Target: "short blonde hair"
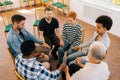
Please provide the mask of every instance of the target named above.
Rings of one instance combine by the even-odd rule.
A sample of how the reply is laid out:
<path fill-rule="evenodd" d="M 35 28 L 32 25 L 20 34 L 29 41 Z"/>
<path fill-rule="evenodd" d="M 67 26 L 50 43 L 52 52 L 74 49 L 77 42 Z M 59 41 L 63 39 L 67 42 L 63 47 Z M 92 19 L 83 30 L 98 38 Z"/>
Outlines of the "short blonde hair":
<path fill-rule="evenodd" d="M 67 15 L 67 17 L 73 18 L 75 20 L 77 16 L 76 12 L 72 11 L 70 11 Z"/>

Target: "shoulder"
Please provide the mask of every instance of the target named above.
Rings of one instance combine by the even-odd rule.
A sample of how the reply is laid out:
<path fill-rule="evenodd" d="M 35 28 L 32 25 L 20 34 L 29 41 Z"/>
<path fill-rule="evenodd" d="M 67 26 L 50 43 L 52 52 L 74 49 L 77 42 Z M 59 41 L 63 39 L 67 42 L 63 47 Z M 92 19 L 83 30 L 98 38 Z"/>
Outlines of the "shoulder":
<path fill-rule="evenodd" d="M 51 19 L 56 22 L 58 22 L 58 19 L 54 17 Z"/>
<path fill-rule="evenodd" d="M 82 29 L 82 26 L 78 23 L 76 23 L 76 27 Z"/>
<path fill-rule="evenodd" d="M 17 38 L 17 33 L 12 29 L 8 32 L 7 41 L 7 42 L 11 43 L 13 41 Z"/>

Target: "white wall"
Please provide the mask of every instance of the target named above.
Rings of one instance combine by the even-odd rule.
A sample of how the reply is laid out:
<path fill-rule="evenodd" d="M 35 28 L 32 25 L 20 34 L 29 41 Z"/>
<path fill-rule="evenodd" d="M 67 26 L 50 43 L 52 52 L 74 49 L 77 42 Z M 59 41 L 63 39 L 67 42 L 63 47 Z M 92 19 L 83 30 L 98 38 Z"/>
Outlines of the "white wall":
<path fill-rule="evenodd" d="M 76 12 L 77 12 L 78 18 L 90 24 L 95 26 L 95 22 L 94 22 L 97 17 L 101 15 L 109 15 L 113 20 L 113 25 L 110 31 L 109 32 L 115 35 L 120 37 L 120 6 L 118 6 L 114 5 L 109 2 L 107 2 L 107 1 L 109 1 L 110 0 L 106 0 L 102 1 L 104 0 L 70 0 L 70 10 L 72 10 Z M 106 1 L 106 2 L 103 2 L 105 1 Z"/>

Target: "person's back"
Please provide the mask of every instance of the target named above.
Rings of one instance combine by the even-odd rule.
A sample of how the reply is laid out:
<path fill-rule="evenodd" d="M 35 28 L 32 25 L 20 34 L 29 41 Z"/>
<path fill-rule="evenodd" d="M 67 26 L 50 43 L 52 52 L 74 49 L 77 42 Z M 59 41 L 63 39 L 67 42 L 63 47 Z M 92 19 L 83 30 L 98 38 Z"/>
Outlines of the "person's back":
<path fill-rule="evenodd" d="M 35 49 L 36 47 L 34 42 L 30 40 L 28 40 L 24 41 L 21 45 L 21 50 L 23 54 L 19 54 L 15 59 L 16 70 L 17 70 L 20 75 L 24 78 L 26 79 L 24 80 L 57 80 L 58 76 L 59 78 L 60 72 L 65 66 L 66 65 L 63 65 L 56 70 L 51 72 L 52 71 L 47 70 L 43 65 L 43 64 L 37 61 L 36 58 L 36 57 L 41 55 L 42 53 L 39 54 L 35 53 Z"/>
<path fill-rule="evenodd" d="M 85 80 L 107 80 L 110 73 L 108 69 L 108 65 L 104 62 L 99 63 L 101 64 L 86 63 L 85 67 L 77 72 L 76 71 L 75 76 L 73 73 L 73 77 L 72 75 L 71 80 L 77 79 L 75 80 L 82 80 L 80 79 Z"/>

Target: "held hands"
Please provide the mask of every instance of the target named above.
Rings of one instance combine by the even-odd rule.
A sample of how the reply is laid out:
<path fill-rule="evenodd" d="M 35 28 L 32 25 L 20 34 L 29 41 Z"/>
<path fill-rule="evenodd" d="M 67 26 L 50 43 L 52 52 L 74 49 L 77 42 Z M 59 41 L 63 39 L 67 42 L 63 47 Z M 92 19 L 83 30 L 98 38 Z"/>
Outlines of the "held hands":
<path fill-rule="evenodd" d="M 73 45 L 72 50 L 77 50 L 81 48 L 78 46 L 74 46 Z"/>
<path fill-rule="evenodd" d="M 62 46 L 63 48 L 64 44 L 63 40 L 60 40 L 60 46 Z"/>
<path fill-rule="evenodd" d="M 58 70 L 63 71 L 64 69 L 67 65 L 64 63 L 62 63 L 58 69 Z"/>
<path fill-rule="evenodd" d="M 50 46 L 44 42 L 43 42 L 42 46 L 46 48 L 50 48 Z"/>
<path fill-rule="evenodd" d="M 36 53 L 36 57 L 41 57 L 41 58 L 45 56 L 45 54 L 43 53 Z"/>
<path fill-rule="evenodd" d="M 81 57 L 77 57 L 75 60 L 76 64 L 79 64 L 77 65 L 81 64 L 82 57 L 81 59 Z"/>

